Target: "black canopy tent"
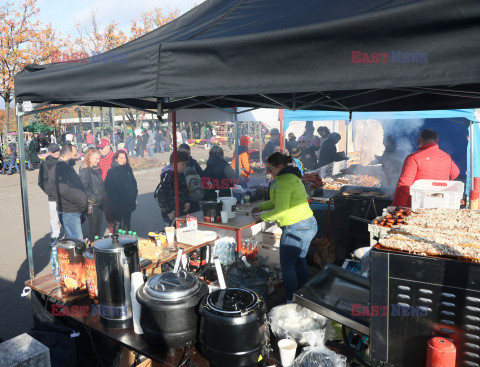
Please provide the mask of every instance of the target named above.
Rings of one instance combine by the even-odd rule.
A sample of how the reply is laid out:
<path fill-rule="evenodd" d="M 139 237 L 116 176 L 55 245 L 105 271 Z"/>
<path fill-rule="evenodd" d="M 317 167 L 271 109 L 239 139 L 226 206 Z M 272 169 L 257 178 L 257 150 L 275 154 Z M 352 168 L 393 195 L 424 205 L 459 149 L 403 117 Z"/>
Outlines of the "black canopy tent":
<path fill-rule="evenodd" d="M 475 0 L 340 0 L 332 3 L 326 0 L 207 0 L 186 14 L 162 27 L 107 53 L 72 62 L 28 66 L 14 78 L 19 132 L 23 129 L 20 103 L 26 101 L 37 103 L 34 113 L 56 104 L 61 106 L 82 105 L 132 107 L 145 110 L 156 109 L 159 117 L 163 112 L 195 107 L 269 107 L 273 108 L 360 111 L 389 111 L 470 108 L 480 107 L 480 3 Z M 25 234 L 31 277 L 33 272 L 24 167 L 22 167 L 22 196 L 24 208 Z"/>

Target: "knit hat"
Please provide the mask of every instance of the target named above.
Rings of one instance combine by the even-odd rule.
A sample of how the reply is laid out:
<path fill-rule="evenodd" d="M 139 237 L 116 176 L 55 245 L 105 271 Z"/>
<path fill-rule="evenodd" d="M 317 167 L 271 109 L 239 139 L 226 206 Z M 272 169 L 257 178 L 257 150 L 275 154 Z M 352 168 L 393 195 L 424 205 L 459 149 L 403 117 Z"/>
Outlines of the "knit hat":
<path fill-rule="evenodd" d="M 291 149 L 290 154 L 293 158 L 297 158 L 301 155 L 301 151 L 296 147 L 295 147 Z"/>
<path fill-rule="evenodd" d="M 251 141 L 249 137 L 244 135 L 240 137 L 240 146 L 245 146 L 245 147 L 249 145 Z"/>

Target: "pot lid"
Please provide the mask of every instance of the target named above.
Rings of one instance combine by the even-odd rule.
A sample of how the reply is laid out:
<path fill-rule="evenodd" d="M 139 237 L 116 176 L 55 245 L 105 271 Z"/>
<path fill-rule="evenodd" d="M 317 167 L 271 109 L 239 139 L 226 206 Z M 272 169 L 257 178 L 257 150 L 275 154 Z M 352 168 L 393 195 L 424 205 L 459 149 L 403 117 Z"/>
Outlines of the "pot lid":
<path fill-rule="evenodd" d="M 257 303 L 258 299 L 255 293 L 247 289 L 233 288 L 226 288 L 228 289 L 223 289 L 213 292 L 208 296 L 206 301 L 208 306 L 219 312 L 235 314 L 247 311 L 253 308 Z"/>
<path fill-rule="evenodd" d="M 111 252 L 118 251 L 122 250 L 125 246 L 137 243 L 137 237 L 130 235 L 119 235 L 116 241 L 112 237 L 108 237 L 100 239 L 94 241 L 93 246 L 96 251 L 107 252 Z"/>
<path fill-rule="evenodd" d="M 150 278 L 145 285 L 143 291 L 146 296 L 152 299 L 160 301 L 177 301 L 182 300 L 197 292 L 200 286 L 200 284 L 197 277 L 190 273 L 183 270 L 179 270 L 178 273 L 170 272 L 158 274 Z"/>

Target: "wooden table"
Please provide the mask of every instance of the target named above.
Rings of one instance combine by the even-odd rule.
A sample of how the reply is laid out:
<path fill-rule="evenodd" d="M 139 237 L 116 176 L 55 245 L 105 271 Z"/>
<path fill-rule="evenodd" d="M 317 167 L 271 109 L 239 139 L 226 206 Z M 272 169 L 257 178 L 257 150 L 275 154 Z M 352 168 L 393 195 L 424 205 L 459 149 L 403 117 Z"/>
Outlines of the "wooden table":
<path fill-rule="evenodd" d="M 238 213 L 237 212 L 235 218 L 229 219 L 227 223 L 217 223 L 207 222 L 203 221 L 203 211 L 200 211 L 189 214 L 195 216 L 196 216 L 199 226 L 202 226 L 220 229 L 235 231 L 236 233 L 237 252 L 241 250 L 241 231 L 262 222 L 262 220 L 249 215 Z M 249 205 L 244 205 L 242 210 L 247 210 L 249 213 L 253 206 Z M 179 218 L 180 222 L 186 222 L 186 216 Z"/>
<path fill-rule="evenodd" d="M 46 275 L 27 280 L 24 284 L 32 289 L 56 300 L 66 304 L 74 302 L 87 296 L 87 293 L 80 293 L 82 294 L 67 297 L 63 296 L 60 287 L 60 282 L 55 282 L 52 273 Z M 145 273 L 149 270 L 159 269 L 163 264 L 173 260 L 177 257 L 177 250 L 168 257 L 158 261 L 155 261 L 141 270 Z M 176 242 L 175 244 L 176 248 L 183 248 L 185 254 L 212 243 L 212 241 L 209 241 L 200 245 L 194 246 Z"/>

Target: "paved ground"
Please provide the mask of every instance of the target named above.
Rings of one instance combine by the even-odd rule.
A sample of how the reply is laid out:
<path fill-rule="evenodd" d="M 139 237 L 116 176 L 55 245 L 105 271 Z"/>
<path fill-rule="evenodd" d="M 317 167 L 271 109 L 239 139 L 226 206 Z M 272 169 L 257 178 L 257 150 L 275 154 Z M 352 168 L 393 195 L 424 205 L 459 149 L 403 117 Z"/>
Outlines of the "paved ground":
<path fill-rule="evenodd" d="M 28 264 L 26 258 L 19 176 L 16 174 L 11 176 L 0 175 L 0 310 L 0 339 L 8 339 L 27 331 L 33 326 L 29 297 L 24 298 L 20 296 L 25 282 L 29 277 Z M 49 218 L 47 198 L 37 185 L 38 170 L 27 171 L 28 193 L 31 223 L 31 230 L 35 275 L 42 275 L 50 272 L 49 225 Z M 149 231 L 156 230 L 163 228 L 160 210 L 153 198 L 153 193 L 160 179 L 160 169 L 151 171 L 136 173 L 139 191 L 137 210 L 132 215 L 132 227 L 141 237 L 145 237 Z M 193 147 L 192 154 L 197 159 L 207 158 L 208 150 Z M 167 162 L 169 153 L 155 155 L 163 162 Z M 231 151 L 227 150 L 225 155 L 232 155 Z"/>

